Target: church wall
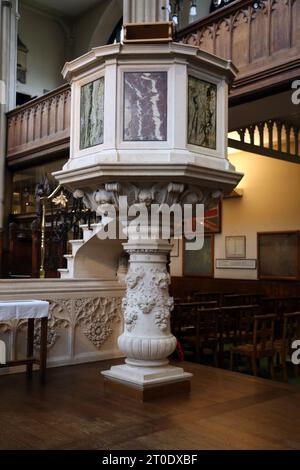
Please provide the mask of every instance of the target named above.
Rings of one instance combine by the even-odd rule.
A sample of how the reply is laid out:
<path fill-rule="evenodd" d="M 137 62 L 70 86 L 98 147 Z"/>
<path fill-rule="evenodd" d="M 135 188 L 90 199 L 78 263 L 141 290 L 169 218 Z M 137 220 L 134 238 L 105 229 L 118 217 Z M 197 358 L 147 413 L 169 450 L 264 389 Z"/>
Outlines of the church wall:
<path fill-rule="evenodd" d="M 243 152 L 239 152 L 230 155 L 230 160 L 237 170 L 245 174 L 238 187 L 243 190 L 243 198 L 225 199 L 222 204 L 222 233 L 215 235 L 214 259 L 225 259 L 225 236 L 246 236 L 246 259 L 257 259 L 257 232 L 274 231 L 285 231 L 300 230 L 300 212 L 299 208 L 300 194 L 300 166 L 295 164 Z M 231 269 L 215 269 L 214 274 L 215 278 L 257 279 L 257 270 Z M 172 276 L 182 276 L 182 247 L 180 242 L 180 256 L 172 259 L 171 272 Z"/>
<path fill-rule="evenodd" d="M 32 97 L 41 96 L 47 91 L 51 91 L 64 83 L 63 79 L 61 75 L 61 71 L 66 59 L 66 52 L 65 35 L 62 27 L 55 18 L 51 16 L 25 6 L 21 4 L 20 9 L 19 32 L 20 39 L 28 49 L 26 83 L 24 84 L 17 82 L 17 92 L 26 94 Z"/>

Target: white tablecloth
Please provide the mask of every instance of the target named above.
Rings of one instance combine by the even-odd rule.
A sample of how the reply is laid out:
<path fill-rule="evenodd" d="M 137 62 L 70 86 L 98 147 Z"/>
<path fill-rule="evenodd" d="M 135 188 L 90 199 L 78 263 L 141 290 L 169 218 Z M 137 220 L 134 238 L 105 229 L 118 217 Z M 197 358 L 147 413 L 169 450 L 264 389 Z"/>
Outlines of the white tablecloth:
<path fill-rule="evenodd" d="M 32 318 L 36 319 L 48 317 L 49 307 L 49 303 L 45 301 L 35 300 L 25 300 L 23 301 L 0 301 L 0 322 L 3 321 L 18 319 L 16 320 L 24 319 L 28 319 Z"/>

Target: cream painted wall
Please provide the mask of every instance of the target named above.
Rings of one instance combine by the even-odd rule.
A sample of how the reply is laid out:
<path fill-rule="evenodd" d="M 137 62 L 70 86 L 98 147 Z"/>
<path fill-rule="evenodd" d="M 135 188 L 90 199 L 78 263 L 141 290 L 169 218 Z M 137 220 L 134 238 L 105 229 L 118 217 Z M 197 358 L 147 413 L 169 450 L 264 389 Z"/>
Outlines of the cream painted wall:
<path fill-rule="evenodd" d="M 239 186 L 244 192 L 243 198 L 226 200 L 223 205 L 223 223 L 222 234 L 215 236 L 215 258 L 225 258 L 225 236 L 232 235 L 247 235 L 247 258 L 257 259 L 257 232 L 269 231 L 300 230 L 300 213 L 299 209 L 300 197 L 300 165 L 275 160 L 267 157 L 244 153 L 238 153 L 230 156 L 230 160 L 237 170 L 245 174 Z M 225 270 L 215 269 L 215 277 L 221 277 L 257 279 L 257 270 Z"/>
<path fill-rule="evenodd" d="M 26 84 L 17 83 L 17 91 L 32 96 L 42 96 L 45 90 L 52 90 L 64 83 L 62 78 L 61 71 L 65 62 L 70 59 L 78 57 L 88 52 L 92 47 L 105 45 L 122 16 L 122 0 L 102 0 L 97 6 L 89 10 L 71 22 L 67 20 L 22 4 L 20 6 L 19 35 L 21 40 L 29 50 L 27 57 L 27 79 Z"/>
<path fill-rule="evenodd" d="M 75 40 L 73 53 L 74 57 L 78 57 L 89 51 L 92 47 L 101 46 L 106 44 L 115 28 L 122 16 L 123 12 L 123 0 L 104 0 L 96 7 L 91 9 L 77 19 L 74 24 L 73 33 Z"/>
<path fill-rule="evenodd" d="M 57 21 L 49 15 L 47 15 L 21 5 L 20 8 L 19 35 L 22 42 L 26 45 L 29 50 L 27 57 L 27 77 L 26 84 L 17 83 L 17 91 L 32 96 L 42 96 L 45 90 L 51 90 L 59 86 L 63 83 L 61 72 L 63 66 L 66 58 L 65 37 L 63 29 Z"/>
<path fill-rule="evenodd" d="M 238 187 L 243 189 L 244 193 L 241 199 L 227 199 L 223 201 L 222 218 L 222 233 L 215 236 L 215 259 L 225 259 L 225 236 L 242 235 L 247 236 L 246 257 L 252 259 L 257 259 L 257 232 L 271 231 L 300 230 L 300 166 L 298 165 L 243 152 L 230 155 L 230 160 L 237 170 L 245 174 Z M 215 278 L 257 279 L 257 270 L 241 270 L 215 269 Z M 182 253 L 180 258 L 172 258 L 171 272 L 172 276 L 182 276 Z"/>

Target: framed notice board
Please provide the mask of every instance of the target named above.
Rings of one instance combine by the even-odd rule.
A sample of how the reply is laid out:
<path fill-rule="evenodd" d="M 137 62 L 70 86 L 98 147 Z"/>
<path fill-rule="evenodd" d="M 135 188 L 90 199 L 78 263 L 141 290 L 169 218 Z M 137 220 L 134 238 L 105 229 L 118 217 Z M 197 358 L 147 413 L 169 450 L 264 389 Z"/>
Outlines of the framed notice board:
<path fill-rule="evenodd" d="M 272 232 L 258 233 L 258 237 L 257 241 L 258 245 L 258 277 L 261 279 L 287 279 L 294 280 L 299 278 L 299 231 L 289 231 L 285 232 Z"/>
<path fill-rule="evenodd" d="M 210 277 L 214 277 L 214 235 L 210 234 L 211 235 L 205 235 L 204 240 L 204 245 L 202 249 L 194 251 L 190 250 L 186 250 L 186 243 L 184 240 L 183 266 L 183 270 L 184 276 Z"/>

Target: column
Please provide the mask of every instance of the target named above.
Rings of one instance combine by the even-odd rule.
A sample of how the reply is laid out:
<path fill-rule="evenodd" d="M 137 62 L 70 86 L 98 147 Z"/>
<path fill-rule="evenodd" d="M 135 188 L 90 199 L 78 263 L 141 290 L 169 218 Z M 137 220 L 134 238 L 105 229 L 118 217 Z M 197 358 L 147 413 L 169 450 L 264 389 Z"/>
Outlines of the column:
<path fill-rule="evenodd" d="M 129 0 L 123 0 L 123 23 L 126 24 L 130 22 L 131 12 L 131 1 Z"/>
<path fill-rule="evenodd" d="M 123 0 L 123 19 L 124 23 L 133 23 L 156 22 L 162 22 L 169 21 L 169 9 L 168 11 L 169 1 L 167 0 Z"/>
<path fill-rule="evenodd" d="M 167 271 L 167 259 L 171 249 L 170 241 L 163 239 L 152 239 L 147 237 L 148 227 L 141 228 L 138 238 L 135 229 L 132 234 L 129 227 L 128 242 L 123 245 L 125 250 L 129 255 L 129 270 L 126 279 L 126 295 L 123 301 L 124 323 L 124 331 L 118 340 L 119 348 L 126 356 L 125 365 L 114 366 L 108 371 L 103 372 L 105 378 L 128 387 L 133 387 L 141 392 L 142 397 L 146 399 L 146 395 L 163 386 L 165 391 L 167 386 L 178 391 L 189 391 L 191 374 L 185 373 L 182 368 L 170 366 L 168 358 L 175 350 L 177 341 L 170 331 L 170 315 L 173 308 L 173 299 L 169 295 L 170 276 Z"/>
<path fill-rule="evenodd" d="M 6 138 L 6 118 L 5 113 L 15 107 L 16 91 L 16 76 L 17 54 L 17 23 L 18 19 L 17 10 L 17 0 L 11 1 L 1 1 L 0 25 L 1 34 L 0 43 L 0 84 L 1 88 L 0 119 L 0 259 L 2 256 L 2 250 L 4 221 L 5 177 Z M 1 267 L 1 259 L 0 260 Z"/>

